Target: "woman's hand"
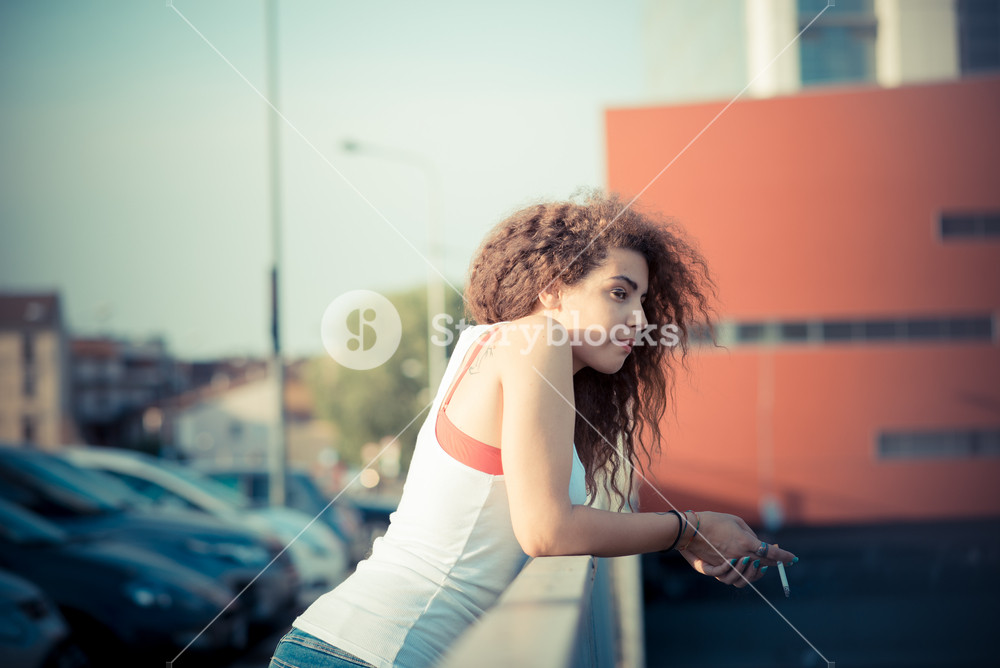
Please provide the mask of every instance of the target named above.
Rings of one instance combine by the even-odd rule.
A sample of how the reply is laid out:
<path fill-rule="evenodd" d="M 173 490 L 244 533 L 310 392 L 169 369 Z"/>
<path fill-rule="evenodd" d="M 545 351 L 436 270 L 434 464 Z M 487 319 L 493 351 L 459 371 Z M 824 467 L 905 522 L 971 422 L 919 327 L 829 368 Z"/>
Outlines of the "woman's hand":
<path fill-rule="evenodd" d="M 699 511 L 700 523 L 698 534 L 681 553 L 694 569 L 703 574 L 713 577 L 726 584 L 731 584 L 739 588 L 762 577 L 767 567 L 775 565 L 780 561 L 789 564 L 797 560 L 794 554 L 775 545 L 766 545 L 766 551 L 762 547 L 762 542 L 743 520 L 737 516 L 707 511 Z"/>

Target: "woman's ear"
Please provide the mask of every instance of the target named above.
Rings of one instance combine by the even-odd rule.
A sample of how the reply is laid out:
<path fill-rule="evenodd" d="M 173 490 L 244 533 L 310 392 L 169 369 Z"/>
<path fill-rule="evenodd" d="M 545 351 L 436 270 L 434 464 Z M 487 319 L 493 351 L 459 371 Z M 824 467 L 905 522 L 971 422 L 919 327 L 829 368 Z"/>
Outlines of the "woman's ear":
<path fill-rule="evenodd" d="M 539 293 L 538 298 L 544 310 L 553 310 L 558 308 L 561 302 L 561 292 L 559 286 L 555 284 L 549 286 Z"/>

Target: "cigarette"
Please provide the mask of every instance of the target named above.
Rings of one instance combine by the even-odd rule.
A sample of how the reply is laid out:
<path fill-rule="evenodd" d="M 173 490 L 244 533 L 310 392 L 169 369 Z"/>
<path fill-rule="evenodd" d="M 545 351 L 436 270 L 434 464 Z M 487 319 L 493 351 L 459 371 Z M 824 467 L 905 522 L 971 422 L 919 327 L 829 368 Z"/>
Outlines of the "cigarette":
<path fill-rule="evenodd" d="M 785 571 L 783 566 L 783 562 L 778 561 L 777 566 L 784 593 L 787 599 L 790 595 L 790 590 Z"/>

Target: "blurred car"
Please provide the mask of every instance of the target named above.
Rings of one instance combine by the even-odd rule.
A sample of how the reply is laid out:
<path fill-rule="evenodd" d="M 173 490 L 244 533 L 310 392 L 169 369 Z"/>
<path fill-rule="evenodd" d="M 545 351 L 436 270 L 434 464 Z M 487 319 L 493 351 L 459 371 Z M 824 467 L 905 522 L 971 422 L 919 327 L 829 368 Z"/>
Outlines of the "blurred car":
<path fill-rule="evenodd" d="M 113 538 L 118 542 L 144 547 L 223 584 L 249 608 L 252 621 L 265 625 L 282 624 L 288 611 L 296 604 L 299 588 L 298 575 L 290 559 L 281 553 L 282 546 L 275 541 L 267 542 L 255 534 L 199 513 L 183 512 L 164 513 L 153 508 L 149 502 L 113 477 L 77 467 L 57 456 L 22 448 L 0 446 L 0 497 L 46 518 L 73 536 Z"/>
<path fill-rule="evenodd" d="M 376 511 L 374 506 L 343 496 L 333 502 L 324 494 L 311 476 L 304 470 L 289 468 L 286 477 L 286 501 L 288 506 L 300 510 L 313 517 L 317 517 L 338 534 L 350 547 L 352 563 L 356 563 L 365 557 L 374 539 L 385 532 L 388 526 L 388 515 L 395 509 L 395 505 L 385 504 Z M 215 465 L 199 465 L 198 469 L 213 479 L 244 494 L 256 508 L 268 506 L 270 489 L 270 472 L 262 467 L 227 467 Z"/>
<path fill-rule="evenodd" d="M 160 505 L 201 511 L 233 526 L 241 526 L 273 536 L 284 544 L 296 567 L 300 580 L 299 605 L 307 605 L 342 581 L 348 573 L 348 555 L 346 545 L 324 524 L 314 521 L 312 516 L 291 508 L 253 508 L 244 495 L 178 463 L 159 459 L 141 453 L 105 448 L 68 448 L 62 453 L 74 464 L 113 475 L 134 490 Z"/>
<path fill-rule="evenodd" d="M 4 570 L 0 570 L 0 665 L 22 668 L 85 668 L 89 663 L 78 647 L 71 643 L 69 627 L 55 605 L 37 586 L 19 576 Z"/>
<path fill-rule="evenodd" d="M 229 589 L 207 577 L 143 548 L 100 538 L 71 539 L 67 533 L 48 521 L 12 504 L 0 500 L 0 566 L 34 583 L 52 599 L 69 622 L 76 640 L 95 664 L 120 663 L 156 652 L 162 660 L 172 659 L 176 652 L 187 647 L 206 650 L 246 646 L 248 618 L 238 602 L 231 605 L 232 597 Z"/>
<path fill-rule="evenodd" d="M 363 525 L 366 529 L 369 551 L 375 539 L 385 534 L 389 526 L 391 514 L 395 511 L 398 505 L 398 498 L 379 496 L 358 495 L 350 497 L 350 502 L 359 514 Z"/>

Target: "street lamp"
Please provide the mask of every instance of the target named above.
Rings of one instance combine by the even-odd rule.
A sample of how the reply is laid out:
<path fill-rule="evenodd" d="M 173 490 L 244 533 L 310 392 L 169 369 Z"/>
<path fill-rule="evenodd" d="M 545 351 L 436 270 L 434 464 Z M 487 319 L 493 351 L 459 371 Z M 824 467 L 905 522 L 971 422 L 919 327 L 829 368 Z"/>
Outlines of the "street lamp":
<path fill-rule="evenodd" d="M 287 436 L 284 411 L 284 367 L 280 339 L 279 281 L 282 247 L 281 227 L 280 146 L 279 119 L 277 109 L 278 103 L 278 11 L 277 0 L 268 0 L 265 5 L 267 98 L 270 102 L 268 116 L 268 152 L 270 211 L 273 261 L 271 273 L 271 326 L 272 352 L 269 365 L 271 377 L 276 389 L 276 418 L 272 431 L 268 452 L 269 484 L 269 503 L 274 506 L 284 506 L 286 500 Z"/>
<path fill-rule="evenodd" d="M 427 301 L 428 388 L 432 396 L 443 375 L 445 367 L 445 346 L 433 344 L 433 324 L 435 316 L 445 312 L 445 299 L 444 284 L 439 268 L 441 263 L 440 242 L 440 210 L 442 198 L 442 190 L 440 172 L 432 161 L 422 154 L 405 150 L 374 145 L 353 140 L 343 140 L 342 147 L 345 152 L 367 155 L 408 165 L 421 170 L 427 179 L 428 191 L 428 210 L 427 225 L 428 249 L 426 260 L 428 267 Z"/>

